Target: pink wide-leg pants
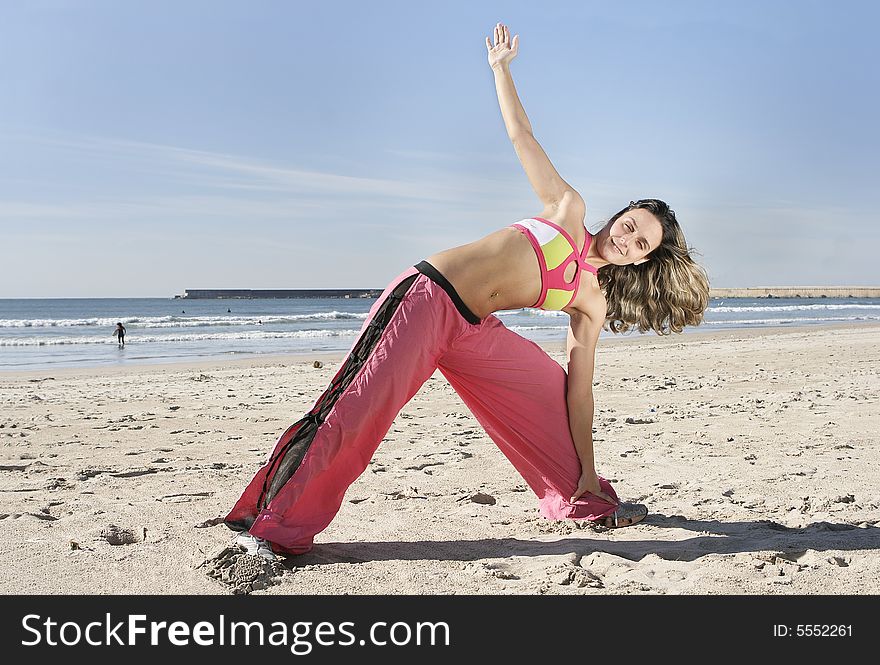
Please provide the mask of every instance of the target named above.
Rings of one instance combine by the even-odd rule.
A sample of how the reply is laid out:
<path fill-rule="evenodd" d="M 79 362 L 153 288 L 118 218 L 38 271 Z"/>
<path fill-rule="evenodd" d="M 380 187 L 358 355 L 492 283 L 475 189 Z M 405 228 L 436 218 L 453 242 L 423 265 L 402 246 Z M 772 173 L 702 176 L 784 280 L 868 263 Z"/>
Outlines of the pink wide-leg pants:
<path fill-rule="evenodd" d="M 278 553 L 299 554 L 310 551 L 315 535 L 325 529 L 339 510 L 346 490 L 363 471 L 398 413 L 438 368 L 487 432 L 538 497 L 541 515 L 551 519 L 599 519 L 614 512 L 615 506 L 588 492 L 574 503 L 568 502 L 582 472 L 570 431 L 566 398 L 567 375 L 563 368 L 534 343 L 509 330 L 492 314 L 477 324 L 467 322 L 444 289 L 412 267 L 393 280 L 372 307 L 351 352 L 311 411 L 281 435 L 266 465 L 259 470 L 226 518 L 227 525 L 269 541 Z M 600 477 L 602 491 L 618 499 L 611 485 Z"/>

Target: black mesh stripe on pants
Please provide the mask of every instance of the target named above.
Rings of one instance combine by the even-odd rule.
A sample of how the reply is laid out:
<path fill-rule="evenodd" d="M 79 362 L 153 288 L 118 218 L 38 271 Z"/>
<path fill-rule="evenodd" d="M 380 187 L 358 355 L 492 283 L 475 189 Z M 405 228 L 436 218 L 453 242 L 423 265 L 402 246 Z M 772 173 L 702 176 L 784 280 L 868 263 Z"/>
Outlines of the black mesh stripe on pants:
<path fill-rule="evenodd" d="M 299 467 L 313 440 L 318 429 L 323 423 L 338 399 L 346 390 L 371 354 L 405 294 L 419 275 L 415 274 L 406 278 L 396 287 L 381 305 L 328 387 L 306 415 L 288 428 L 287 432 L 298 429 L 292 438 L 269 459 L 269 466 L 257 506 L 258 512 L 267 506 Z"/>

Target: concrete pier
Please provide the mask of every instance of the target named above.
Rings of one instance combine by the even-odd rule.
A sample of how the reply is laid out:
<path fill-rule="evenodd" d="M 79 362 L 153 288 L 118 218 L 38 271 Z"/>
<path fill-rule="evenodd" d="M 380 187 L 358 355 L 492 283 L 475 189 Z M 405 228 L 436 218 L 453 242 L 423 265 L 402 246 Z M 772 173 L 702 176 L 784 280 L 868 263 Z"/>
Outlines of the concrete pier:
<path fill-rule="evenodd" d="M 261 290 L 247 289 L 186 289 L 182 295 L 175 295 L 174 298 L 189 299 L 277 299 L 300 298 L 376 298 L 382 293 L 382 289 L 265 289 Z"/>

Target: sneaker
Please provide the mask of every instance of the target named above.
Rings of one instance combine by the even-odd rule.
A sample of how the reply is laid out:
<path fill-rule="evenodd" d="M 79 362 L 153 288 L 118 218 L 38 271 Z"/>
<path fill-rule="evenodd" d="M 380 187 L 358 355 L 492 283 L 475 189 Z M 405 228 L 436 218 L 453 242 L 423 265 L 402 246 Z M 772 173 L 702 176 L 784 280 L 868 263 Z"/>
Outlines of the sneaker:
<path fill-rule="evenodd" d="M 648 510 L 645 505 L 625 502 L 621 502 L 613 514 L 601 519 L 592 521 L 593 525 L 600 528 L 609 529 L 620 528 L 630 526 L 641 522 L 648 514 Z"/>
<path fill-rule="evenodd" d="M 272 550 L 270 543 L 263 539 L 254 536 L 247 532 L 244 532 L 237 536 L 235 543 L 246 550 L 247 554 L 259 556 L 269 561 L 277 561 L 278 558 Z"/>

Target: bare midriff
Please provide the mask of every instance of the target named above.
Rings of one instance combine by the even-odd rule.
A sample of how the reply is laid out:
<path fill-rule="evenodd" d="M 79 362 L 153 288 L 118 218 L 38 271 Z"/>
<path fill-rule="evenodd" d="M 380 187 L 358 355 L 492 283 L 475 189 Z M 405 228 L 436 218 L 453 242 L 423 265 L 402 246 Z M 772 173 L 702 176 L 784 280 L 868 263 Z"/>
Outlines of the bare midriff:
<path fill-rule="evenodd" d="M 426 258 L 452 285 L 468 308 L 481 319 L 496 311 L 522 308 L 534 305 L 541 293 L 541 273 L 537 257 L 527 237 L 517 229 L 505 227 L 471 243 L 439 252 Z"/>

